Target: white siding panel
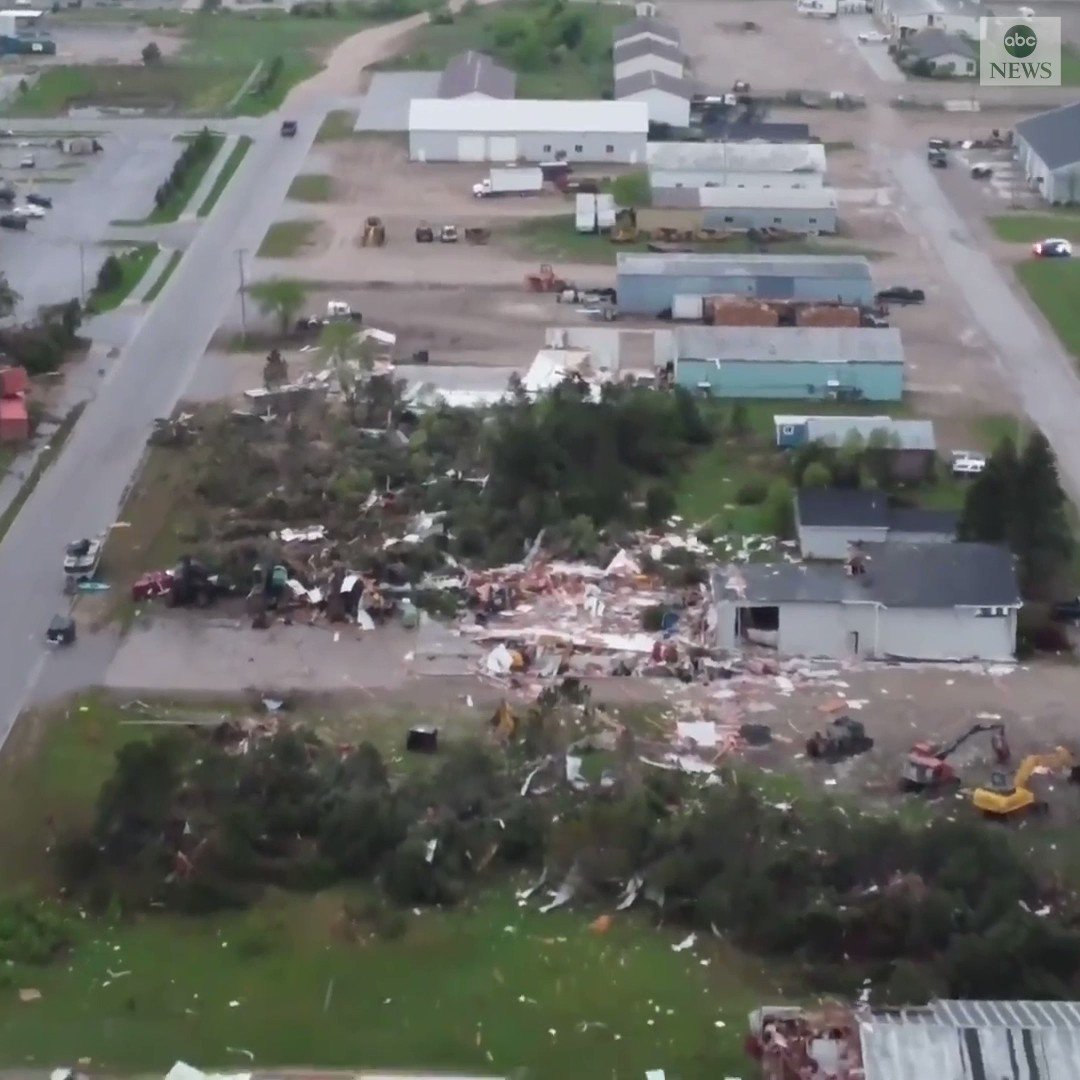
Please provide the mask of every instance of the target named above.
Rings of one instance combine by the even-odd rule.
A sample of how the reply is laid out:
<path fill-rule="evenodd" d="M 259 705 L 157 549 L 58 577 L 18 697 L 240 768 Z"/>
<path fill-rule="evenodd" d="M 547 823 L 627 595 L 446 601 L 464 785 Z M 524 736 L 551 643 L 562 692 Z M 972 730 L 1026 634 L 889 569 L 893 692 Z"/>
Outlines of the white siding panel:
<path fill-rule="evenodd" d="M 488 141 L 488 159 L 492 161 L 501 161 L 512 162 L 517 159 L 518 151 L 518 145 L 516 136 L 491 136 Z"/>
<path fill-rule="evenodd" d="M 486 160 L 486 141 L 484 136 L 460 135 L 457 140 L 457 152 L 458 160 L 465 162 L 478 162 Z"/>

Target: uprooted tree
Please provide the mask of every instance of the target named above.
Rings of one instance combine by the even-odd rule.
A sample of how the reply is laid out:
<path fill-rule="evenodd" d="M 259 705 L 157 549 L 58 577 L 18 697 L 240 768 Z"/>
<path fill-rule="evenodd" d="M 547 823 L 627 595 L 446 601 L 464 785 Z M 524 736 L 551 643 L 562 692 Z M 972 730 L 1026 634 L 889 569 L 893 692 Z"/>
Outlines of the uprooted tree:
<path fill-rule="evenodd" d="M 500 880 L 508 867 L 544 867 L 551 887 L 572 882 L 573 902 L 610 911 L 630 879 L 639 879 L 663 921 L 722 935 L 744 950 L 787 959 L 814 990 L 852 993 L 869 978 L 876 997 L 910 1002 L 912 994 L 975 997 L 1000 984 L 1022 998 L 1070 998 L 1080 991 L 1080 936 L 1075 899 L 1042 881 L 1014 847 L 976 821 L 937 820 L 916 829 L 898 820 L 858 815 L 816 796 L 774 806 L 751 782 L 729 773 L 722 785 L 703 788 L 687 777 L 641 763 L 630 731 L 615 739 L 607 787 L 582 791 L 566 782 L 565 747 L 582 736 L 582 724 L 554 704 L 536 705 L 499 753 L 477 743 L 451 744 L 434 770 L 392 778 L 377 750 L 366 743 L 343 752 L 301 728 L 278 730 L 238 751 L 239 733 L 226 726 L 211 736 L 184 731 L 122 748 L 88 831 L 65 838 L 58 848 L 59 869 L 67 887 L 85 904 L 136 911 L 160 907 L 193 912 L 254 903 L 265 886 L 316 888 L 344 880 L 369 881 L 400 906 L 453 903 Z M 548 778 L 538 792 L 521 795 L 523 775 L 545 761 Z"/>
<path fill-rule="evenodd" d="M 249 287 L 248 292 L 255 301 L 260 311 L 277 318 L 279 335 L 284 338 L 303 308 L 309 291 L 304 284 L 292 279 L 275 278 L 255 283 Z"/>

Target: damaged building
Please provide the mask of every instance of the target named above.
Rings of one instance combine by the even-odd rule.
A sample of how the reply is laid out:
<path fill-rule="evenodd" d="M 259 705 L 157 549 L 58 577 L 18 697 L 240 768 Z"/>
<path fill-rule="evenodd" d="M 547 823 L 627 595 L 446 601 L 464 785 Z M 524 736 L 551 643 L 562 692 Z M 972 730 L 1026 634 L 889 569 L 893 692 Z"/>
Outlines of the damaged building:
<path fill-rule="evenodd" d="M 715 569 L 712 575 L 712 620 L 717 648 L 735 652 L 763 645 L 785 655 L 843 658 L 952 661 L 1006 661 L 1014 658 L 1020 597 L 1013 555 L 1003 547 L 978 543 L 863 543 L 844 563 L 754 563 Z"/>

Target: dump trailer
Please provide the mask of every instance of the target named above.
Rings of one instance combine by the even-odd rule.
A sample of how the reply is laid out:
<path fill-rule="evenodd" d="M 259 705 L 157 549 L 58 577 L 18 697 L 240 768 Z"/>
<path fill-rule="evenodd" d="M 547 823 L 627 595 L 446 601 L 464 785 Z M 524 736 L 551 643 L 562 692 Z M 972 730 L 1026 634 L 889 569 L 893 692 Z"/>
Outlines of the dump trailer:
<path fill-rule="evenodd" d="M 488 177 L 472 187 L 474 196 L 480 198 L 515 195 L 520 196 L 536 195 L 541 193 L 544 181 L 543 171 L 537 167 L 522 168 L 512 167 L 492 168 Z"/>

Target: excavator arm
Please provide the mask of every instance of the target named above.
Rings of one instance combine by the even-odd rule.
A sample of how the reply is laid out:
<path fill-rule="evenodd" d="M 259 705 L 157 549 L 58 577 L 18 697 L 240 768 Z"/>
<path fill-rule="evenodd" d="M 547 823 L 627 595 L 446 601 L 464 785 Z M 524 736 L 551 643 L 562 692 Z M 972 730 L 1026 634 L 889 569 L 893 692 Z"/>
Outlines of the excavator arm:
<path fill-rule="evenodd" d="M 944 760 L 957 750 L 962 744 L 975 735 L 985 732 L 997 732 L 1004 736 L 1004 725 L 1000 723 L 986 724 L 980 723 L 974 725 L 953 741 L 945 746 L 935 755 L 940 760 Z"/>
<path fill-rule="evenodd" d="M 1035 770 L 1039 768 L 1058 769 L 1075 766 L 1076 762 L 1073 754 L 1065 748 L 1059 746 L 1051 753 L 1027 755 L 1021 762 L 1015 775 L 1013 784 L 1015 789 L 1026 788 Z"/>

